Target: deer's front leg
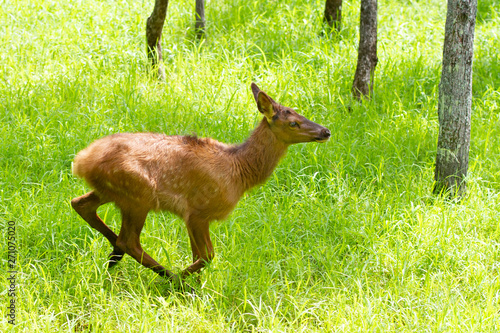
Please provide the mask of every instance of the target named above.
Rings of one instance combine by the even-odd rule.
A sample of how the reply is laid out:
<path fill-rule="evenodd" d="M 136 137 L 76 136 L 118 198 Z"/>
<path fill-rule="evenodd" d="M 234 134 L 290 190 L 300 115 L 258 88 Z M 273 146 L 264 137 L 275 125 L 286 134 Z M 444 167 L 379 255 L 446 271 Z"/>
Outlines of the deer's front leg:
<path fill-rule="evenodd" d="M 189 235 L 193 257 L 193 263 L 180 274 L 182 278 L 198 272 L 209 262 L 214 258 L 214 252 L 209 232 L 209 221 L 205 219 L 194 216 L 191 216 L 186 223 Z"/>

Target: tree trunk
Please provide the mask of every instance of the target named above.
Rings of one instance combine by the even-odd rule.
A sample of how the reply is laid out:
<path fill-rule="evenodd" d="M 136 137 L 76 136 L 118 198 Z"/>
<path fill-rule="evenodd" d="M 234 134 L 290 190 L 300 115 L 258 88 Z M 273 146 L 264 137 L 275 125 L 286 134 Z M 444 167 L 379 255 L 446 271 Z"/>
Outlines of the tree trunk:
<path fill-rule="evenodd" d="M 158 71 L 158 76 L 161 80 L 165 80 L 165 73 L 162 61 L 161 38 L 162 31 L 166 16 L 168 4 L 168 0 L 155 0 L 155 3 L 153 11 L 149 18 L 147 20 L 146 28 L 147 50 L 148 56 L 151 60 L 153 69 Z"/>
<path fill-rule="evenodd" d="M 477 0 L 449 0 L 448 3 L 443 51 L 442 73 L 439 88 L 438 112 L 439 120 L 439 134 L 436 159 L 434 193 L 444 193 L 461 196 L 466 192 L 466 186 L 465 179 L 467 174 L 468 166 L 470 139 L 472 84 L 473 44 L 477 7 Z"/>
<path fill-rule="evenodd" d="M 352 90 L 353 96 L 359 100 L 363 96 L 369 98 L 373 93 L 373 88 L 374 72 L 378 61 L 377 54 L 377 0 L 361 0 L 360 19 L 360 36 L 358 52 L 358 60 Z"/>
<path fill-rule="evenodd" d="M 200 38 L 204 35 L 205 31 L 205 15 L 204 0 L 196 0 L 196 16 L 195 29 L 197 37 Z"/>
<path fill-rule="evenodd" d="M 338 32 L 341 28 L 341 18 L 342 0 L 326 0 L 324 13 L 324 17 L 323 21 L 327 23 L 331 28 L 335 28 Z"/>

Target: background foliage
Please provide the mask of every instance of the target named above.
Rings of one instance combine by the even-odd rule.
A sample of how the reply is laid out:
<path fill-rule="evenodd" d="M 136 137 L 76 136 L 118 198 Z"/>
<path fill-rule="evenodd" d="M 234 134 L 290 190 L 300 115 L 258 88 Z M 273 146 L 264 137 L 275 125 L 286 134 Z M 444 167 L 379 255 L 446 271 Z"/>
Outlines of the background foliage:
<path fill-rule="evenodd" d="M 194 1 L 171 1 L 162 40 L 168 79 L 163 85 L 147 77 L 148 65 L 145 49 L 145 23 L 154 1 L 103 0 L 71 1 L 4 1 L 0 2 L 0 220 L 4 231 L 8 220 L 16 221 L 18 245 L 17 331 L 34 332 L 76 331 L 109 332 L 372 331 L 499 332 L 500 202 L 500 56 L 498 52 L 500 25 L 498 1 L 480 1 L 476 26 L 469 194 L 462 202 L 444 202 L 431 196 L 438 127 L 437 102 L 446 7 L 442 1 L 379 0 L 379 54 L 373 102 L 358 104 L 349 97 L 357 56 L 359 1 L 344 1 L 342 33 L 331 36 L 322 24 L 323 0 L 274 1 L 236 0 L 207 1 L 207 39 L 198 43 L 194 38 Z M 86 184 L 71 175 L 71 162 L 75 154 L 95 139 L 119 131 L 147 131 L 210 136 L 224 142 L 242 142 L 260 119 L 248 85 L 253 81 L 284 105 L 295 107 L 307 117 L 330 128 L 333 138 L 326 144 L 293 145 L 267 184 L 244 196 L 228 220 L 211 227 L 217 257 L 209 268 L 190 282 L 199 290 L 197 299 L 169 292 L 169 285 L 128 257 L 108 273 L 105 262 L 111 246 L 71 210 L 70 199 L 88 191 Z M 150 214 L 142 236 L 143 247 L 160 262 L 177 270 L 188 265 L 191 256 L 186 232 L 180 220 L 168 213 Z M 116 231 L 120 224 L 116 209 L 108 204 L 99 213 Z M 0 330 L 12 330 L 6 319 L 7 290 L 1 287 Z M 7 243 L 2 236 L 2 271 L 7 271 Z M 0 275 L 0 286 L 8 286 L 6 274 Z"/>

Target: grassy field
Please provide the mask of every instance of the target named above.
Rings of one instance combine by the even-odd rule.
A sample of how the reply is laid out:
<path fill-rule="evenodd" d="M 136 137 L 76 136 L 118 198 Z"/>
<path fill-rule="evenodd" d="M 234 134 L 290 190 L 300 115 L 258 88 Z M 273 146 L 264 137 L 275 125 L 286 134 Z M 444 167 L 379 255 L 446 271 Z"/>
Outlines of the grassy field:
<path fill-rule="evenodd" d="M 498 1 L 480 1 L 476 30 L 473 87 L 472 133 L 467 197 L 460 202 L 447 202 L 431 195 L 438 129 L 437 101 L 446 8 L 444 1 L 383 0 L 379 1 L 379 63 L 376 70 L 375 95 L 371 102 L 357 103 L 349 97 L 357 58 L 359 1 L 344 1 L 342 33 L 327 38 L 321 21 L 325 1 L 290 1 L 234 0 L 207 1 L 207 39 L 198 43 L 194 38 L 194 1 L 171 1 L 162 41 L 168 80 L 163 84 L 149 78 L 145 46 L 145 23 L 154 1 L 97 0 L 41 1 L 0 0 L 0 214 L 2 266 L 0 277 L 0 331 L 26 332 L 498 332 L 500 328 L 500 88 L 500 7 Z M 70 200 L 90 190 L 84 182 L 70 175 L 74 155 L 94 140 L 111 133 L 146 131 L 207 136 L 229 143 L 243 142 L 260 119 L 249 87 L 252 80 L 279 101 L 332 130 L 332 138 L 327 144 L 295 144 L 266 184 L 245 195 L 227 221 L 212 224 L 211 232 L 216 254 L 214 262 L 190 283 L 197 289 L 198 298 L 170 292 L 169 284 L 128 257 L 112 270 L 105 269 L 110 244 L 71 210 Z M 169 213 L 151 213 L 141 238 L 144 248 L 155 259 L 177 272 L 191 262 L 188 238 L 182 221 Z M 8 323 L 8 221 L 14 221 L 16 229 L 16 327 Z M 98 211 L 114 230 L 121 225 L 118 211 L 109 204 Z"/>

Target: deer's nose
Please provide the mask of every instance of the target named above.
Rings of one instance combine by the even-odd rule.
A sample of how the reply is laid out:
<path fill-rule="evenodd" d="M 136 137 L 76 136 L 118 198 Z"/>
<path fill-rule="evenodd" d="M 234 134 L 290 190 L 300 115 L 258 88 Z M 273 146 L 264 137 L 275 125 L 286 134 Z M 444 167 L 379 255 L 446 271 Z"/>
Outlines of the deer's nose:
<path fill-rule="evenodd" d="M 323 137 L 328 138 L 331 136 L 331 132 L 326 128 L 324 129 L 323 129 L 321 133 Z"/>

